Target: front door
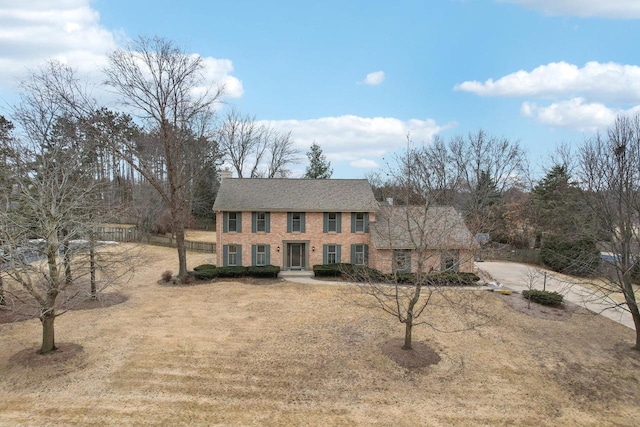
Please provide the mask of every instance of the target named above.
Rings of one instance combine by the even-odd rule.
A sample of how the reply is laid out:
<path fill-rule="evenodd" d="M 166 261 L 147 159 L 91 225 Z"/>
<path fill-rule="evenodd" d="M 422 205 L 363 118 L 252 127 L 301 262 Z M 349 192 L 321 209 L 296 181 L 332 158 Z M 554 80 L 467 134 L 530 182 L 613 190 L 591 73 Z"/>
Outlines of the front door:
<path fill-rule="evenodd" d="M 304 266 L 304 244 L 300 243 L 290 243 L 288 245 L 288 249 L 289 269 L 302 269 Z"/>

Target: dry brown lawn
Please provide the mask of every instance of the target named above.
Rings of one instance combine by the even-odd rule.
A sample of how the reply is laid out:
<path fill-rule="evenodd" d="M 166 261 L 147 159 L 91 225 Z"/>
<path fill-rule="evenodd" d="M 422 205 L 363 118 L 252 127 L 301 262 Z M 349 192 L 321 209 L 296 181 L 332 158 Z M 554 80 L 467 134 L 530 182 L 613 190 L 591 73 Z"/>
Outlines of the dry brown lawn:
<path fill-rule="evenodd" d="M 212 231 L 196 230 L 187 230 L 185 233 L 185 237 L 187 240 L 199 242 L 203 242 L 216 243 L 216 232 Z"/>
<path fill-rule="evenodd" d="M 542 319 L 514 310 L 501 295 L 484 291 L 472 291 L 493 313 L 494 321 L 473 331 L 445 334 L 426 328 L 415 328 L 414 341 L 428 345 L 440 355 L 440 363 L 418 370 L 406 370 L 384 355 L 384 347 L 390 339 L 402 337 L 403 329 L 392 317 L 351 304 L 344 295 L 349 285 L 307 285 L 285 282 L 258 284 L 223 282 L 174 287 L 158 284 L 162 270 L 177 270 L 174 249 L 145 247 L 145 261 L 130 284 L 119 290 L 129 299 L 112 307 L 68 312 L 56 320 L 56 339 L 71 356 L 59 355 L 49 363 L 26 365 L 14 356 L 38 345 L 41 329 L 37 319 L 0 325 L 0 425 L 265 425 L 348 425 L 410 426 L 421 425 L 638 426 L 640 418 L 640 357 L 630 349 L 634 332 L 603 317 L 588 315 L 578 309 L 561 320 Z M 190 254 L 190 268 L 206 260 L 211 254 Z M 447 316 L 438 310 L 434 316 Z"/>

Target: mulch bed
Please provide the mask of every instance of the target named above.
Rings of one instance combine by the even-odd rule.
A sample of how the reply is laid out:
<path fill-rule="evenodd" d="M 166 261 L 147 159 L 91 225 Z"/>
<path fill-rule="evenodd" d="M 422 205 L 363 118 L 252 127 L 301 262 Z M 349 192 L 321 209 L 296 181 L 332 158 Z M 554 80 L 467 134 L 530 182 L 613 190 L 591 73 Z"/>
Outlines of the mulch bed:
<path fill-rule="evenodd" d="M 25 367 L 37 369 L 41 367 L 46 367 L 49 372 L 55 367 L 64 365 L 73 358 L 83 354 L 84 350 L 81 345 L 73 343 L 59 343 L 56 350 L 43 355 L 38 352 L 41 347 L 32 347 L 24 349 L 10 357 L 9 363 Z"/>
<path fill-rule="evenodd" d="M 422 342 L 412 342 L 412 350 L 407 350 L 401 349 L 404 343 L 404 339 L 391 339 L 381 344 L 382 353 L 387 357 L 406 369 L 411 370 L 415 370 L 439 363 L 441 359 L 437 352 L 433 350 L 430 346 Z"/>
<path fill-rule="evenodd" d="M 504 295 L 497 292 L 500 298 L 512 309 L 530 316 L 550 320 L 565 321 L 571 318 L 573 313 L 581 307 L 568 301 L 564 301 L 560 306 L 545 306 L 528 300 L 522 296 L 522 294 L 513 292 L 509 295 Z"/>

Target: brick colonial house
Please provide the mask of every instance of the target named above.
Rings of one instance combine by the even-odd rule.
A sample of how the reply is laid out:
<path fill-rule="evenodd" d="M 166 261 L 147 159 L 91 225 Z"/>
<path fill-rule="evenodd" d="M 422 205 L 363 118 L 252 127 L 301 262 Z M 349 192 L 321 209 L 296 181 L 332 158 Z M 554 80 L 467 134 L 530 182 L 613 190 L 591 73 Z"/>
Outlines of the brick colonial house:
<path fill-rule="evenodd" d="M 334 179 L 322 180 L 300 179 L 252 179 L 223 177 L 213 209 L 217 218 L 217 266 L 245 265 L 278 265 L 284 270 L 311 270 L 313 265 L 339 263 L 365 264 L 384 272 L 416 270 L 423 254 L 428 254 L 429 261 L 421 266 L 471 271 L 473 267 L 473 240 L 461 217 L 453 208 L 443 207 L 429 209 L 428 214 L 407 228 L 407 214 L 420 213 L 420 208 L 382 205 L 375 198 L 368 181 L 361 179 Z M 432 236 L 422 242 L 429 246 L 421 249 L 413 235 L 416 230 L 425 230 Z"/>

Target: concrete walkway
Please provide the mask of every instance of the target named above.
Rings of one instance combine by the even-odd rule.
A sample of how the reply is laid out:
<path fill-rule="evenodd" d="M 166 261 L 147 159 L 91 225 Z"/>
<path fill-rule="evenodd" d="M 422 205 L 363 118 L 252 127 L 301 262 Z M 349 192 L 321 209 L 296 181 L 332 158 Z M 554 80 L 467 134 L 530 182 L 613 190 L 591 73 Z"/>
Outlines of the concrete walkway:
<path fill-rule="evenodd" d="M 511 290 L 520 292 L 529 289 L 529 284 L 533 282 L 533 289 L 543 290 L 544 275 L 546 271 L 546 290 L 558 292 L 564 296 L 566 300 L 586 308 L 595 313 L 600 314 L 621 324 L 635 330 L 631 314 L 627 311 L 617 306 L 615 301 L 595 291 L 579 285 L 567 277 L 541 267 L 510 262 L 489 261 L 485 262 L 477 262 L 475 267 L 488 273 L 497 283 Z"/>
<path fill-rule="evenodd" d="M 343 285 L 347 282 L 334 280 L 324 279 L 315 279 L 313 271 L 280 271 L 279 277 L 287 281 L 305 284 L 327 284 L 336 285 L 341 284 Z"/>

